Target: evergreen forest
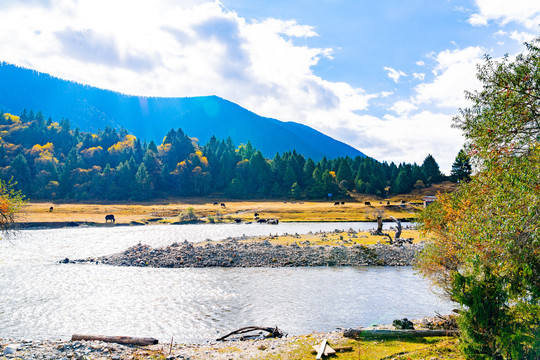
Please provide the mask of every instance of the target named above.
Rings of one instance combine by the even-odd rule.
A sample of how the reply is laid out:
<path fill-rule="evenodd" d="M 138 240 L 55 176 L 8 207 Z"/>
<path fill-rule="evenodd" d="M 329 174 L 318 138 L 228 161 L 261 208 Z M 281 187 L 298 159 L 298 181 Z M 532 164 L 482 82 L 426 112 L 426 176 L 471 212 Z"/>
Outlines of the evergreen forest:
<path fill-rule="evenodd" d="M 428 154 L 422 165 L 389 163 L 362 156 L 331 159 L 323 158 L 317 162 L 294 151 L 275 155 L 273 159 L 266 159 L 251 143 L 235 145 L 230 138 L 222 140 L 213 137 L 203 146 L 180 129 L 168 131 L 161 144 L 143 142 L 123 129 L 106 128 L 95 133 L 81 132 L 66 119 L 56 122 L 39 112 L 25 110 L 18 116 L 0 113 L 0 178 L 6 181 L 16 181 L 16 186 L 29 199 L 72 200 L 107 200 L 111 201 L 148 200 L 157 198 L 218 195 L 237 199 L 248 198 L 329 199 L 345 199 L 351 191 L 383 197 L 392 194 L 406 193 L 445 179 L 434 157 Z"/>

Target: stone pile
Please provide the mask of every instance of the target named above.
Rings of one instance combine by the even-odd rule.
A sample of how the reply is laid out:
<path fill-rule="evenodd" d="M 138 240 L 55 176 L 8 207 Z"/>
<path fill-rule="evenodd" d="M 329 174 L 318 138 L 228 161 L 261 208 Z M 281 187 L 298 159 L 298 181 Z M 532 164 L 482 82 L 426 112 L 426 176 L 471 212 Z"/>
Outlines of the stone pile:
<path fill-rule="evenodd" d="M 231 240 L 220 242 L 208 243 L 202 246 L 195 246 L 187 241 L 181 244 L 176 243 L 163 248 L 152 248 L 147 245 L 138 244 L 121 253 L 95 258 L 75 261 L 81 261 L 120 266 L 163 267 L 172 268 L 195 267 L 289 267 L 312 266 L 366 266 L 371 265 L 394 266 L 407 266 L 413 264 L 416 254 L 423 248 L 423 244 L 408 244 L 398 247 L 379 244 L 368 246 L 357 245 L 351 246 L 300 246 L 294 242 L 291 246 L 274 245 L 267 241 L 245 243 Z"/>

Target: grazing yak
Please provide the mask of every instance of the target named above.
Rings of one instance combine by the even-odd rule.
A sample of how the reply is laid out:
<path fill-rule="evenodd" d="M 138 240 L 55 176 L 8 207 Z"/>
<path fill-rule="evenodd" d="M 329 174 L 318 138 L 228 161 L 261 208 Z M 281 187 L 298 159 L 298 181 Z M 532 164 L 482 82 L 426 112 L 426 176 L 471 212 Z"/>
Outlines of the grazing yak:
<path fill-rule="evenodd" d="M 371 203 L 368 201 L 367 201 L 363 204 L 366 206 L 371 206 Z"/>
<path fill-rule="evenodd" d="M 115 218 L 113 214 L 109 214 L 105 216 L 105 221 L 107 222 L 111 221 L 113 223 L 115 222 Z"/>
<path fill-rule="evenodd" d="M 335 201 L 334 206 L 340 205 L 340 202 L 336 202 Z"/>
<path fill-rule="evenodd" d="M 221 203 L 220 205 L 222 208 L 226 208 L 226 207 L 225 203 Z"/>
<path fill-rule="evenodd" d="M 53 208 L 52 205 L 49 209 L 49 212 L 53 212 Z"/>

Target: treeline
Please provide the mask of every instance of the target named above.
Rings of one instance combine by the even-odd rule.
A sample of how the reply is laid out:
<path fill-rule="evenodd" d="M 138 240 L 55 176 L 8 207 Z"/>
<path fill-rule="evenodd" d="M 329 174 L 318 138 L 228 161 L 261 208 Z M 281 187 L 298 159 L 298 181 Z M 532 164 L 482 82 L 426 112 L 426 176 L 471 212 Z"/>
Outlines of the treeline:
<path fill-rule="evenodd" d="M 181 129 L 169 131 L 159 146 L 153 142 L 143 143 L 125 130 L 106 128 L 94 134 L 73 129 L 67 118 L 55 123 L 50 117 L 47 121 L 42 112 L 25 111 L 19 116 L 0 113 L 0 177 L 6 180 L 13 178 L 24 195 L 34 199 L 95 200 L 142 200 L 170 196 L 205 196 L 217 192 L 231 198 L 270 198 L 325 199 L 331 194 L 333 199 L 344 198 L 350 190 L 380 196 L 407 192 L 444 179 L 434 158 L 429 154 L 422 165 L 379 162 L 367 157 L 325 159 L 315 162 L 293 151 L 275 155 L 273 159 L 267 159 L 249 143 L 236 147 L 230 139 L 220 141 L 214 137 L 204 146 L 200 146 L 197 139 L 188 137 Z"/>

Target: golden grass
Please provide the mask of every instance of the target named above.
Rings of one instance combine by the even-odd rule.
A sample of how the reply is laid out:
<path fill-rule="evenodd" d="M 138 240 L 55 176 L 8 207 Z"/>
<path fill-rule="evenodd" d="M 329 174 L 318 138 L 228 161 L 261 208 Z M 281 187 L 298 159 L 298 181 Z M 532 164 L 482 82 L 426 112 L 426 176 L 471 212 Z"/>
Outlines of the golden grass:
<path fill-rule="evenodd" d="M 288 246 L 294 243 L 300 246 L 335 246 L 372 245 L 378 242 L 384 243 L 388 241 L 387 237 L 371 235 L 368 231 L 360 232 L 351 232 L 345 231 L 343 232 L 337 232 L 305 234 L 292 234 L 277 236 L 262 236 L 239 240 L 239 242 L 257 242 L 266 240 L 275 245 L 281 245 Z M 421 241 L 425 240 L 422 234 L 416 230 L 403 230 L 401 238 L 414 238 L 413 243 L 417 243 Z M 389 235 L 394 236 L 394 231 L 386 231 Z M 203 242 L 195 245 L 203 246 L 207 243 Z"/>
<path fill-rule="evenodd" d="M 343 205 L 335 206 L 333 202 L 308 202 L 258 201 L 225 201 L 226 208 L 214 204 L 206 199 L 198 199 L 194 198 L 170 203 L 114 204 L 56 204 L 48 202 L 29 202 L 18 216 L 18 222 L 89 222 L 102 223 L 106 214 L 114 214 L 117 223 L 129 223 L 134 220 L 144 222 L 159 218 L 173 220 L 189 207 L 193 207 L 196 215 L 206 221 L 210 215 L 215 218 L 223 217 L 223 221 L 232 221 L 237 218 L 246 221 L 253 221 L 255 212 L 262 218 L 276 218 L 283 222 L 350 221 L 375 221 L 377 211 L 383 211 L 385 218 L 392 216 L 399 218 L 414 218 L 420 206 L 408 204 L 402 207 L 398 202 L 391 202 L 390 206 L 386 206 L 386 201 L 382 202 L 371 200 L 372 206 L 367 206 L 362 202 L 347 202 Z M 51 206 L 55 209 L 49 212 Z"/>
<path fill-rule="evenodd" d="M 453 338 L 441 338 L 434 337 L 430 338 L 426 338 L 402 340 L 350 340 L 345 339 L 339 342 L 331 343 L 332 347 L 352 346 L 352 351 L 337 353 L 331 359 L 350 360 L 368 360 L 391 359 L 407 359 L 414 360 L 438 358 L 451 359 L 464 359 L 458 350 L 457 339 Z M 270 354 L 269 355 L 257 357 L 264 360 L 288 360 L 313 359 L 316 357 L 312 353 L 312 346 L 319 343 L 309 336 L 303 336 L 283 350 L 278 354 Z"/>

